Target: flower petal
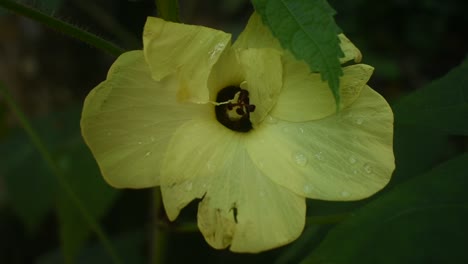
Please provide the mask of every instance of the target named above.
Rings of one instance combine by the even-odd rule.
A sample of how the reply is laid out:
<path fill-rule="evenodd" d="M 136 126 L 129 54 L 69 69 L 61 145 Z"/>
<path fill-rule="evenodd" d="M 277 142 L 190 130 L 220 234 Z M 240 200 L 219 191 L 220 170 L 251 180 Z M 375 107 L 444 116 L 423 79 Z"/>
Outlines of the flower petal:
<path fill-rule="evenodd" d="M 282 65 L 280 55 L 280 53 L 272 49 L 248 49 L 240 51 L 240 63 L 244 72 L 245 81 L 240 87 L 249 91 L 250 103 L 256 106 L 255 111 L 250 114 L 250 119 L 254 128 L 263 121 L 275 104 L 282 87 Z"/>
<path fill-rule="evenodd" d="M 209 75 L 213 66 L 217 61 L 223 50 L 230 47 L 231 35 L 218 30 L 205 27 L 168 22 L 158 18 L 152 17 L 148 17 L 144 30 L 143 39 L 145 56 L 151 70 L 151 74 L 155 80 L 160 80 L 170 74 L 176 73 L 180 81 L 180 85 L 177 96 L 180 101 L 189 101 L 197 103 L 209 101 L 209 93 L 207 85 Z"/>
<path fill-rule="evenodd" d="M 241 68 L 238 56 L 238 52 L 233 49 L 226 49 L 222 54 L 216 63 L 213 67 L 209 77 L 210 101 L 215 102 L 218 92 L 224 88 L 230 86 L 234 86 L 239 87 L 244 80 L 244 74 Z"/>
<path fill-rule="evenodd" d="M 362 58 L 362 55 L 358 48 L 343 34 L 339 34 L 338 36 L 340 41 L 340 46 L 345 56 L 340 58 L 340 61 L 342 64 L 352 60 L 357 63 L 361 62 Z"/>
<path fill-rule="evenodd" d="M 260 171 L 250 159 L 243 144 L 246 135 L 234 132 L 217 123 L 213 120 L 200 120 L 189 122 L 182 126 L 175 134 L 170 144 L 162 173 L 161 186 L 164 204 L 170 219 L 174 220 L 182 208 L 195 198 L 203 198 L 199 205 L 198 218 L 198 224 L 201 231 L 208 243 L 215 248 L 222 249 L 231 245 L 231 250 L 238 252 L 257 252 L 280 246 L 292 241 L 299 236 L 304 226 L 305 218 L 305 199 L 274 183 Z"/>
<path fill-rule="evenodd" d="M 292 60 L 286 60 L 284 66 L 284 80 L 283 89 L 270 115 L 280 119 L 293 122 L 301 122 L 314 120 L 323 118 L 336 112 L 335 100 L 327 82 L 322 80 L 320 74 L 316 73 L 310 73 L 308 66 L 305 63 Z M 343 75 L 340 80 L 341 109 L 345 108 L 354 102 L 369 79 L 373 71 L 373 67 L 363 64 L 357 64 L 343 68 Z"/>
<path fill-rule="evenodd" d="M 392 149 L 393 133 L 393 114 L 386 101 L 377 93 L 367 86 L 361 92 L 359 97 L 354 103 L 337 114 L 319 120 L 301 123 L 293 123 L 277 120 L 273 122 L 267 122 L 249 138 L 248 147 L 249 153 L 256 164 L 262 167 L 262 171 L 275 182 L 292 190 L 298 194 L 317 199 L 330 200 L 353 200 L 365 198 L 373 194 L 385 186 L 389 180 L 394 169 L 394 157 Z"/>
<path fill-rule="evenodd" d="M 109 71 L 107 79 L 91 91 L 87 97 L 84 104 L 81 121 L 81 127 L 83 136 L 95 157 L 103 175 L 110 185 L 117 187 L 139 188 L 159 185 L 159 168 L 169 140 L 173 131 L 183 123 L 199 114 L 203 114 L 204 106 L 191 104 L 177 104 L 175 97 L 178 84 L 174 78 L 166 78 L 158 82 L 153 80 L 143 55 L 142 51 L 131 51 L 123 54 L 118 58 Z"/>
<path fill-rule="evenodd" d="M 247 25 L 243 31 L 234 43 L 233 48 L 237 49 L 260 48 L 271 48 L 283 52 L 283 50 L 278 40 L 273 36 L 271 32 L 263 23 L 260 15 L 254 12 L 249 19 Z"/>

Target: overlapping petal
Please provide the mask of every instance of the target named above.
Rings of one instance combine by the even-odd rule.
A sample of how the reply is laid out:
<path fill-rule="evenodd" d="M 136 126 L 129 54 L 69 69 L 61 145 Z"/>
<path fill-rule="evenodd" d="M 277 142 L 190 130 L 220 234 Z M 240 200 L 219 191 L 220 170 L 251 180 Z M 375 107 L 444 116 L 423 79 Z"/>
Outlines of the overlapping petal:
<path fill-rule="evenodd" d="M 250 119 L 254 127 L 258 126 L 265 118 L 277 101 L 282 87 L 282 67 L 280 53 L 272 49 L 248 49 L 240 51 L 240 62 L 245 78 L 245 82 L 241 84 L 241 88 L 248 90 L 249 92 L 250 103 L 255 105 L 256 107 L 254 112 L 250 114 Z"/>
<path fill-rule="evenodd" d="M 203 105 L 181 104 L 176 102 L 176 92 L 178 85 L 176 78 L 165 78 L 159 82 L 153 80 L 141 50 L 122 54 L 113 65 L 108 74 L 107 80 L 91 91 L 84 103 L 81 121 L 82 134 L 96 159 L 104 177 L 110 184 L 116 187 L 138 188 L 154 186 L 159 184 L 159 169 L 171 135 L 180 125 L 197 115 L 204 115 L 207 109 Z"/>
<path fill-rule="evenodd" d="M 233 49 L 264 48 L 269 48 L 278 50 L 280 52 L 284 52 L 278 40 L 272 35 L 270 30 L 264 25 L 260 16 L 255 11 L 251 16 L 245 28 L 236 40 L 233 45 Z"/>
<path fill-rule="evenodd" d="M 145 25 L 143 36 L 144 48 L 146 60 L 151 70 L 151 74 L 155 80 L 160 80 L 170 74 L 175 73 L 179 81 L 179 87 L 177 95 L 180 101 L 189 101 L 197 103 L 209 101 L 208 78 L 212 68 L 222 53 L 226 48 L 230 48 L 231 35 L 217 30 L 200 26 L 187 25 L 169 22 L 153 17 L 149 17 Z"/>
<path fill-rule="evenodd" d="M 340 41 L 340 47 L 342 50 L 344 54 L 345 55 L 339 59 L 342 64 L 352 60 L 357 63 L 361 62 L 362 58 L 362 55 L 358 48 L 343 34 L 339 34 L 338 36 Z"/>
<path fill-rule="evenodd" d="M 256 165 L 273 181 L 306 197 L 327 200 L 354 200 L 368 197 L 384 187 L 389 180 L 394 167 L 394 158 L 392 149 L 393 135 L 393 117 L 392 112 L 386 101 L 377 93 L 370 88 L 366 86 L 351 106 L 326 118 L 309 122 L 294 123 L 277 120 L 273 122 L 265 122 L 260 130 L 248 138 L 248 150 Z"/>
<path fill-rule="evenodd" d="M 246 151 L 244 141 L 245 137 L 228 129 L 221 125 L 208 119 L 199 119 L 187 123 L 178 129 L 171 141 L 162 171 L 161 187 L 165 207 L 170 219 L 175 219 L 182 208 L 195 198 L 203 198 L 199 205 L 198 218 L 198 225 L 208 243 L 218 249 L 229 247 L 234 252 L 256 252 L 280 246 L 292 241 L 300 235 L 304 226 L 305 216 L 305 202 L 304 198 L 276 184 L 266 177 L 250 159 Z"/>
<path fill-rule="evenodd" d="M 335 100 L 327 82 L 322 80 L 320 74 L 316 73 L 311 73 L 307 65 L 303 62 L 289 60 L 284 65 L 284 79 L 283 88 L 281 94 L 278 98 L 276 105 L 270 114 L 277 118 L 288 121 L 297 122 L 309 121 L 323 118 L 336 112 Z M 341 102 L 340 107 L 345 108 L 354 102 L 369 79 L 373 71 L 373 67 L 363 64 L 357 64 L 343 68 L 343 75 L 340 79 L 340 94 Z"/>

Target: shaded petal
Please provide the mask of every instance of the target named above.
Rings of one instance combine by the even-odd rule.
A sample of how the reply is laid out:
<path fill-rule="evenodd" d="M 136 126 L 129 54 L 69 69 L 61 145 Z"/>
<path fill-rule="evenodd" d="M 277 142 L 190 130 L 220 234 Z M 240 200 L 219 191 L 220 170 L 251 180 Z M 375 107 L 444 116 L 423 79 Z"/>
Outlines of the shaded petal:
<path fill-rule="evenodd" d="M 245 82 L 241 84 L 241 88 L 248 90 L 249 92 L 250 103 L 256 106 L 255 111 L 250 114 L 250 119 L 252 123 L 253 127 L 255 127 L 262 122 L 275 104 L 282 88 L 282 65 L 280 55 L 280 53 L 272 49 L 247 49 L 240 52 L 240 63 L 244 72 Z"/>
<path fill-rule="evenodd" d="M 103 175 L 107 182 L 115 187 L 141 188 L 159 185 L 159 170 L 168 142 L 176 128 L 196 115 L 204 114 L 205 105 L 183 104 L 177 104 L 175 96 L 178 84 L 175 78 L 165 78 L 159 82 L 153 81 L 142 51 L 133 51 L 122 54 L 111 67 L 107 79 L 89 93 L 84 104 L 81 121 L 82 134 L 96 159 Z"/>
<path fill-rule="evenodd" d="M 271 48 L 283 52 L 283 50 L 278 40 L 274 37 L 269 29 L 263 23 L 260 15 L 254 12 L 249 19 L 247 25 L 233 44 L 233 48 L 237 49 L 260 48 Z"/>
<path fill-rule="evenodd" d="M 339 113 L 320 120 L 300 123 L 292 123 L 279 120 L 275 123 L 267 122 L 249 138 L 248 147 L 249 153 L 258 166 L 262 165 L 262 171 L 275 182 L 292 190 L 298 194 L 317 199 L 330 200 L 354 200 L 368 197 L 384 187 L 389 180 L 394 169 L 393 140 L 393 114 L 387 102 L 377 93 L 367 86 L 362 91 L 358 99 L 350 106 Z"/>
<path fill-rule="evenodd" d="M 170 74 L 176 73 L 180 81 L 180 85 L 177 96 L 179 100 L 183 101 L 187 100 L 195 103 L 207 102 L 209 98 L 209 93 L 207 85 L 209 75 L 213 66 L 217 61 L 224 49 L 230 47 L 230 43 L 231 35 L 218 30 L 205 27 L 168 22 L 158 18 L 152 17 L 148 17 L 144 30 L 143 37 L 145 57 L 151 70 L 151 74 L 155 80 L 160 80 Z"/>
<path fill-rule="evenodd" d="M 271 114 L 274 117 L 284 120 L 294 122 L 301 122 L 314 120 L 323 118 L 336 112 L 335 100 L 327 82 L 322 80 L 320 74 L 316 73 L 309 73 L 309 69 L 306 63 L 289 60 L 285 62 L 284 71 L 284 80 L 283 89 Z M 373 67 L 363 64 L 357 64 L 343 68 L 343 75 L 340 79 L 340 89 L 341 103 L 340 108 L 342 109 L 347 107 L 355 101 L 371 76 L 373 71 Z"/>
<path fill-rule="evenodd" d="M 340 46 L 345 56 L 340 58 L 340 61 L 342 64 L 352 60 L 357 63 L 361 62 L 362 58 L 362 55 L 358 48 L 343 34 L 339 34 L 338 36 L 340 41 Z"/>
<path fill-rule="evenodd" d="M 237 51 L 233 49 L 226 49 L 222 54 L 216 63 L 213 67 L 209 77 L 210 101 L 215 102 L 218 92 L 224 88 L 230 86 L 234 86 L 239 87 L 244 80 L 244 74 L 239 61 L 239 56 Z"/>
<path fill-rule="evenodd" d="M 165 160 L 161 189 L 165 208 L 171 220 L 175 219 L 182 208 L 195 198 L 203 198 L 199 205 L 198 218 L 198 224 L 201 231 L 208 243 L 215 248 L 221 249 L 231 245 L 230 250 L 238 252 L 257 252 L 280 246 L 292 241 L 299 236 L 304 226 L 305 218 L 305 199 L 274 183 L 259 170 L 252 162 L 244 147 L 243 141 L 246 136 L 229 130 L 212 120 L 203 120 L 199 119 L 185 124 L 177 131 L 171 141 L 167 156 Z"/>

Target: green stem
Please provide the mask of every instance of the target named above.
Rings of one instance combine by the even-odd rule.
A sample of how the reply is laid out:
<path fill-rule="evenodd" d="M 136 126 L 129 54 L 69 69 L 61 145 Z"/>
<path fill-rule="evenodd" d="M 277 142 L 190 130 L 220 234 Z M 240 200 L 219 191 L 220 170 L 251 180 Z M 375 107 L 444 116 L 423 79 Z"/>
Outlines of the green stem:
<path fill-rule="evenodd" d="M 151 242 L 152 247 L 151 251 L 152 257 L 151 263 L 156 264 L 160 264 L 165 263 L 165 251 L 167 246 L 166 244 L 167 234 L 167 230 L 164 230 L 158 223 L 162 217 L 160 215 L 163 210 L 163 206 L 160 188 L 158 187 L 153 189 L 153 194 L 152 213 L 153 211 L 152 223 L 151 225 L 153 229 L 152 244 Z"/>
<path fill-rule="evenodd" d="M 141 49 L 142 45 L 140 40 L 133 34 L 124 28 L 114 17 L 110 15 L 103 9 L 97 4 L 93 1 L 71 0 L 71 1 L 76 7 L 92 17 L 106 30 L 110 32 L 121 41 L 122 44 L 130 49 Z"/>
<path fill-rule="evenodd" d="M 121 54 L 125 51 L 116 45 L 93 34 L 61 20 L 48 15 L 36 9 L 26 5 L 19 3 L 15 1 L 7 0 L 0 0 L 0 6 L 6 9 L 41 23 L 60 32 L 89 44 L 110 54 L 116 56 Z"/>
<path fill-rule="evenodd" d="M 91 230 L 95 233 L 105 249 L 113 261 L 113 263 L 122 263 L 112 246 L 110 241 L 100 226 L 84 205 L 80 199 L 70 186 L 64 174 L 54 160 L 51 154 L 41 139 L 32 127 L 28 119 L 18 106 L 8 90 L 0 82 L 0 90 L 4 96 L 6 102 L 18 119 L 29 138 L 40 154 L 44 161 L 58 181 L 61 187 L 65 191 L 81 214 Z"/>
<path fill-rule="evenodd" d="M 163 210 L 163 205 L 162 201 L 160 188 L 155 188 L 153 192 L 153 217 L 152 222 L 153 234 L 151 246 L 152 246 L 151 251 L 152 259 L 151 263 L 156 264 L 160 264 L 165 262 L 165 254 L 167 246 L 167 231 L 158 224 L 162 218 L 160 214 Z M 155 0 L 157 11 L 159 17 L 168 21 L 176 22 L 180 22 L 179 15 L 179 8 L 177 0 Z"/>
<path fill-rule="evenodd" d="M 178 0 L 155 0 L 157 11 L 159 17 L 168 21 L 176 22 L 180 22 L 179 13 L 179 9 Z"/>

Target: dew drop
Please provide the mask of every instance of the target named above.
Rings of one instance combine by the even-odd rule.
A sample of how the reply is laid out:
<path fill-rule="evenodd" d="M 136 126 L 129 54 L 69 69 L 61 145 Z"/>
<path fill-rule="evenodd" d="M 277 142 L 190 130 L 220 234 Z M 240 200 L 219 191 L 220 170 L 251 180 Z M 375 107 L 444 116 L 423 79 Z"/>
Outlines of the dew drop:
<path fill-rule="evenodd" d="M 364 167 L 365 172 L 369 174 L 370 173 L 372 172 L 372 168 L 369 164 L 365 164 Z"/>
<path fill-rule="evenodd" d="M 111 136 L 113 134 L 111 132 L 107 132 L 106 134 L 107 136 Z"/>
<path fill-rule="evenodd" d="M 301 126 L 299 129 L 299 130 L 301 134 L 304 134 L 304 130 Z"/>
<path fill-rule="evenodd" d="M 362 119 L 364 118 L 357 118 L 359 119 L 355 119 L 357 120 L 355 121 L 357 125 L 362 125 L 364 120 Z"/>
<path fill-rule="evenodd" d="M 138 141 L 137 144 L 140 145 L 143 143 L 140 141 Z"/>
<path fill-rule="evenodd" d="M 186 182 L 185 186 L 185 190 L 187 191 L 191 191 L 193 186 L 192 182 Z"/>
<path fill-rule="evenodd" d="M 145 156 L 150 156 L 151 154 L 150 150 L 149 152 L 146 152 Z"/>
<path fill-rule="evenodd" d="M 354 169 L 356 170 L 353 170 L 353 174 L 356 174 L 354 175 L 358 174 L 358 170 Z"/>
<path fill-rule="evenodd" d="M 310 193 L 312 189 L 312 187 L 308 185 L 305 185 L 304 188 L 304 192 L 306 193 Z"/>
<path fill-rule="evenodd" d="M 260 197 L 265 197 L 265 193 L 262 191 L 260 191 L 259 194 Z"/>
<path fill-rule="evenodd" d="M 155 140 L 155 139 L 152 135 L 150 138 L 151 142 L 154 142 Z"/>
<path fill-rule="evenodd" d="M 341 194 L 342 197 L 349 197 L 350 195 L 350 193 L 346 191 L 342 191 Z"/>
<path fill-rule="evenodd" d="M 287 127 L 283 127 L 283 129 L 282 129 L 284 133 L 289 133 L 290 131 L 291 130 Z"/>
<path fill-rule="evenodd" d="M 352 156 L 349 158 L 349 162 L 352 164 L 355 164 L 357 160 Z"/>
<path fill-rule="evenodd" d="M 275 124 L 277 123 L 277 119 L 271 116 L 267 116 L 266 118 L 266 122 L 269 124 Z"/>
<path fill-rule="evenodd" d="M 308 160 L 307 156 L 306 156 L 302 153 L 298 152 L 294 152 L 296 153 L 293 153 L 293 159 L 297 165 L 301 166 L 305 166 L 307 164 Z"/>
<path fill-rule="evenodd" d="M 313 156 L 318 160 L 324 160 L 323 154 L 321 151 L 317 153 Z"/>

